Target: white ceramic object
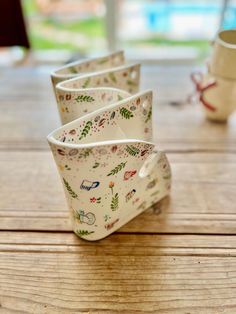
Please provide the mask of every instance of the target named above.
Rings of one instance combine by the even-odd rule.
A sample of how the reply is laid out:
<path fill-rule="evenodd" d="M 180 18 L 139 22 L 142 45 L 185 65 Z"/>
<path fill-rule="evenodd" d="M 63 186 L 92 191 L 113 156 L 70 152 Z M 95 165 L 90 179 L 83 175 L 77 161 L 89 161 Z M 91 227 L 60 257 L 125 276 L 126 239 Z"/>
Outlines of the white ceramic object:
<path fill-rule="evenodd" d="M 139 84 L 139 65 L 117 67 L 112 69 L 88 74 L 60 83 L 56 86 L 56 91 L 61 118 L 64 125 L 50 134 L 48 140 L 61 177 L 71 215 L 74 232 L 79 236 L 87 240 L 97 240 L 105 237 L 119 228 L 136 216 L 169 194 L 171 182 L 171 175 L 170 166 L 164 153 L 157 150 L 152 140 L 152 91 L 138 92 Z M 82 107 L 76 110 L 76 106 Z M 60 110 L 65 107 L 68 110 Z"/>
<path fill-rule="evenodd" d="M 133 65 L 125 65 L 92 73 L 84 74 L 72 79 L 57 84 L 55 92 L 57 101 L 58 109 L 62 124 L 70 122 L 77 118 L 85 115 L 100 108 L 108 105 L 124 98 L 131 94 L 135 94 L 139 90 L 140 72 L 140 64 L 135 64 Z"/>
<path fill-rule="evenodd" d="M 231 113 L 236 109 L 236 30 L 225 30 L 219 32 L 214 43 L 213 52 L 208 64 L 208 73 L 203 75 L 202 73 L 193 73 L 191 77 L 196 86 L 196 90 L 199 96 L 200 101 L 203 105 L 206 116 L 210 120 L 218 122 L 226 122 Z"/>
<path fill-rule="evenodd" d="M 195 73 L 191 76 L 195 84 L 197 92 L 199 93 L 199 99 L 202 104 L 207 118 L 213 121 L 223 122 L 227 121 L 228 117 L 236 110 L 236 81 L 232 80 L 228 80 L 221 77 L 213 76 L 212 74 L 208 73 L 204 75 L 200 73 Z"/>
<path fill-rule="evenodd" d="M 91 73 L 104 70 L 110 68 L 117 67 L 123 65 L 124 65 L 125 61 L 124 56 L 124 52 L 122 51 L 118 51 L 118 52 L 100 57 L 73 62 L 65 65 L 59 68 L 51 73 L 51 78 L 54 89 L 55 89 L 56 84 L 62 81 L 77 77 L 85 73 Z"/>
<path fill-rule="evenodd" d="M 214 44 L 213 51 L 209 66 L 210 67 L 210 71 L 213 75 L 217 77 L 221 77 L 225 79 L 231 79 L 236 80 L 236 30 L 234 29 L 228 30 L 220 31 L 217 36 Z"/>

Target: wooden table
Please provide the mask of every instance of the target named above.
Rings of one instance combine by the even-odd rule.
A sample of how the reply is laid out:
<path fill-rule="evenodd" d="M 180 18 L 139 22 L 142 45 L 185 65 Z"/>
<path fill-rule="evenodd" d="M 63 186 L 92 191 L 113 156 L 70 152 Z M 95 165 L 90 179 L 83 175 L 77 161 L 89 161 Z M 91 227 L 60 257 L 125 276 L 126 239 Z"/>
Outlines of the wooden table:
<path fill-rule="evenodd" d="M 232 116 L 227 125 L 213 124 L 205 120 L 200 105 L 186 105 L 184 101 L 193 88 L 189 80 L 190 66 L 144 66 L 142 87 L 155 89 L 154 119 L 155 141 L 159 147 L 166 150 L 172 166 L 173 176 L 173 186 L 171 197 L 154 208 L 150 209 L 104 240 L 92 243 L 81 240 L 72 233 L 62 187 L 45 136 L 60 124 L 50 82 L 48 68 L 18 69 L 9 69 L 1 72 L 0 96 L 1 104 L 0 129 L 0 159 L 1 169 L 0 184 L 0 313 L 175 313 L 236 313 L 236 126 L 236 115 Z"/>

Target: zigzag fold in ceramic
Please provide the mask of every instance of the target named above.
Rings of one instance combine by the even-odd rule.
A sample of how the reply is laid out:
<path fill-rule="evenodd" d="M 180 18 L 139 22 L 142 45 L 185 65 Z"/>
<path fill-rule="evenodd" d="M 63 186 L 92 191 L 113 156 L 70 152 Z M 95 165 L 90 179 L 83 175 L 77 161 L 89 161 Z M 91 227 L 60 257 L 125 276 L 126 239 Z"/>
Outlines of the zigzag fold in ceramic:
<path fill-rule="evenodd" d="M 114 103 L 131 95 L 136 93 L 139 89 L 140 75 L 140 64 L 133 64 L 135 65 L 121 66 L 114 68 L 92 73 L 84 74 L 72 79 L 64 81 L 56 85 L 56 97 L 58 106 L 58 110 L 61 118 L 62 124 L 67 123 L 90 112 L 94 111 L 104 106 Z"/>
<path fill-rule="evenodd" d="M 74 230 L 78 235 L 89 240 L 97 240 L 105 237 L 116 230 L 146 209 L 169 194 L 171 177 L 169 163 L 164 153 L 156 151 L 154 144 L 150 142 L 152 137 L 150 112 L 152 107 L 152 92 L 143 92 L 130 97 L 86 115 L 60 127 L 48 136 L 48 140 L 61 176 L 67 199 L 68 205 L 71 211 Z"/>
<path fill-rule="evenodd" d="M 60 114 L 63 126 L 54 131 L 47 137 L 61 177 L 72 219 L 73 229 L 78 236 L 88 240 L 95 240 L 102 239 L 122 226 L 136 216 L 169 194 L 171 182 L 171 172 L 169 163 L 164 153 L 157 150 L 152 140 L 152 91 L 138 92 L 140 76 L 140 65 L 123 65 L 112 68 L 84 74 L 72 79 L 61 82 L 56 86 L 56 95 Z"/>
<path fill-rule="evenodd" d="M 95 58 L 91 59 L 87 59 L 74 62 L 67 64 L 52 72 L 51 75 L 51 79 L 54 86 L 59 82 L 76 77 L 84 73 L 91 73 L 111 68 L 120 66 L 125 64 L 124 52 L 122 51 L 118 51 L 118 52 L 100 57 Z"/>

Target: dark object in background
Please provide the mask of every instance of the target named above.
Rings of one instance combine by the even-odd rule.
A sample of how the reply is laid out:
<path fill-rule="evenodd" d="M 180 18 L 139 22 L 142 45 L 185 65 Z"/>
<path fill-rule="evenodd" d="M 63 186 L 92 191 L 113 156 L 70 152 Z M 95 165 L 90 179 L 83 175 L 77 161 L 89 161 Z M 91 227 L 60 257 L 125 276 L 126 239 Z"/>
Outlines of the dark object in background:
<path fill-rule="evenodd" d="M 6 1 L 0 1 L 0 46 L 3 47 L 16 46 L 20 46 L 30 48 L 30 45 L 27 34 L 25 24 L 20 0 L 8 0 Z"/>

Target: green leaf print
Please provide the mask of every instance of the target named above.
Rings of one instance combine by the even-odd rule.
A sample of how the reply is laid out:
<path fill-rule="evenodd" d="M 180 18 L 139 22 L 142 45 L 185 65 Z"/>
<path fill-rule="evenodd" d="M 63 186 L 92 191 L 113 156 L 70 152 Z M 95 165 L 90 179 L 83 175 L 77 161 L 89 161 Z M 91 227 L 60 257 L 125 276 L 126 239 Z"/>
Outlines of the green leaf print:
<path fill-rule="evenodd" d="M 138 85 L 134 82 L 130 80 L 127 80 L 127 85 L 131 86 L 135 86 Z"/>
<path fill-rule="evenodd" d="M 152 116 L 152 108 L 151 108 L 148 113 L 147 116 L 146 120 L 145 121 L 146 124 L 151 118 Z"/>
<path fill-rule="evenodd" d="M 78 102 L 92 102 L 96 100 L 91 96 L 87 95 L 79 95 L 74 99 Z"/>
<path fill-rule="evenodd" d="M 115 167 L 115 168 L 111 170 L 109 174 L 107 176 L 115 175 L 116 174 L 124 168 L 127 162 L 123 162 L 121 163 Z"/>
<path fill-rule="evenodd" d="M 70 73 L 76 74 L 74 73 L 78 73 L 77 69 L 73 66 L 72 66 L 67 69 L 71 72 Z"/>
<path fill-rule="evenodd" d="M 80 140 L 88 135 L 89 132 L 92 126 L 92 122 L 91 121 L 87 121 L 85 126 L 81 133 L 80 138 L 79 136 L 79 140 Z"/>
<path fill-rule="evenodd" d="M 132 112 L 127 109 L 123 107 L 120 109 L 120 112 L 121 116 L 125 118 L 125 119 L 129 119 L 133 117 L 133 116 Z"/>
<path fill-rule="evenodd" d="M 79 229 L 74 232 L 79 236 L 87 236 L 95 232 L 93 231 L 83 230 L 79 230 Z"/>
<path fill-rule="evenodd" d="M 66 188 L 68 192 L 71 196 L 73 198 L 77 198 L 78 196 L 72 189 L 68 182 L 63 178 L 63 181 Z"/>
<path fill-rule="evenodd" d="M 132 156 L 136 156 L 140 151 L 139 149 L 132 145 L 128 146 L 130 145 L 127 145 L 125 150 Z"/>
<path fill-rule="evenodd" d="M 94 169 L 98 167 L 100 164 L 101 163 L 95 162 L 94 166 L 93 167 Z"/>
<path fill-rule="evenodd" d="M 87 78 L 82 86 L 82 88 L 87 88 L 90 82 L 90 78 Z"/>
<path fill-rule="evenodd" d="M 123 97 L 118 94 L 117 98 L 118 96 L 118 101 L 124 100 L 123 99 Z"/>
<path fill-rule="evenodd" d="M 85 158 L 89 156 L 92 152 L 92 149 L 86 149 L 80 153 L 78 157 L 80 159 L 81 158 Z"/>
<path fill-rule="evenodd" d="M 109 73 L 108 75 L 110 79 L 113 83 L 117 83 L 116 77 L 115 77 L 114 73 Z"/>
<path fill-rule="evenodd" d="M 100 64 L 100 65 L 105 63 L 109 61 L 109 58 L 104 58 L 96 62 L 99 64 Z"/>
<path fill-rule="evenodd" d="M 168 180 L 171 178 L 171 174 L 170 174 L 163 176 L 163 179 Z"/>
<path fill-rule="evenodd" d="M 112 198 L 111 204 L 111 208 L 113 212 L 114 211 L 118 209 L 119 203 L 119 196 L 117 192 Z"/>

